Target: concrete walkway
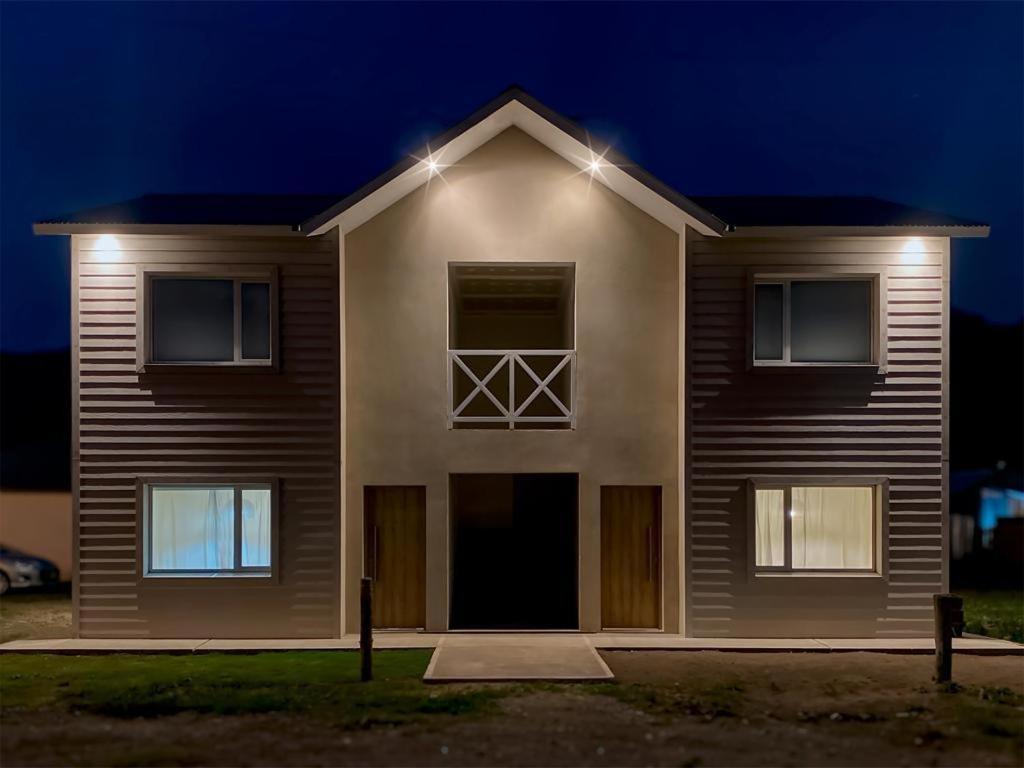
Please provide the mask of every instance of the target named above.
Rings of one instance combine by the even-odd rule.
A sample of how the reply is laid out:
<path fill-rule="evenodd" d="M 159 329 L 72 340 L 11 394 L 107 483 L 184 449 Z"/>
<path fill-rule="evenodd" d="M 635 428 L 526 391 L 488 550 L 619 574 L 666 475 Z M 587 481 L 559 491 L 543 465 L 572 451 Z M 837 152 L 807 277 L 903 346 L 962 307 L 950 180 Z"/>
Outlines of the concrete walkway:
<path fill-rule="evenodd" d="M 576 642 L 582 642 L 597 650 L 631 650 L 774 652 L 843 652 L 860 651 L 911 654 L 934 654 L 934 642 L 929 638 L 882 639 L 790 639 L 688 638 L 662 633 L 476 633 L 425 633 L 384 631 L 374 634 L 374 646 L 378 649 L 435 649 L 442 638 L 447 642 L 478 644 L 489 642 L 488 638 L 513 638 L 524 643 L 540 641 L 560 642 L 557 638 L 569 638 Z M 115 653 L 251 653 L 269 651 L 315 650 L 358 650 L 358 636 L 347 635 L 336 639 L 305 639 L 237 640 L 208 639 L 69 639 L 17 640 L 0 644 L 0 653 L 32 653 L 73 655 Z M 1024 645 L 977 636 L 954 639 L 954 651 L 964 654 L 1024 656 Z"/>
<path fill-rule="evenodd" d="M 581 682 L 586 681 L 607 681 L 613 679 L 613 674 L 585 636 L 577 634 L 450 634 L 440 639 L 423 678 L 425 682 L 540 681 Z"/>

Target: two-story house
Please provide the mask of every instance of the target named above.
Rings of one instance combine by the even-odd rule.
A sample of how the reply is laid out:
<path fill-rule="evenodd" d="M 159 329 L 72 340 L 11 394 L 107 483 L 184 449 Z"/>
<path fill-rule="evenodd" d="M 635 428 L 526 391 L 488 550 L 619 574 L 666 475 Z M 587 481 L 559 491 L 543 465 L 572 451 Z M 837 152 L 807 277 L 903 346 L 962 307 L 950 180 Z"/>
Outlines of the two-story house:
<path fill-rule="evenodd" d="M 399 165 L 347 197 L 154 195 L 35 224 L 37 233 L 71 235 L 73 347 L 74 629 L 81 637 L 334 637 L 357 630 L 359 577 L 375 579 L 374 623 L 381 628 L 470 629 L 650 630 L 709 637 L 905 637 L 931 632 L 931 594 L 947 589 L 948 323 L 950 238 L 987 235 L 987 226 L 871 198 L 684 197 L 518 89 L 511 89 Z"/>

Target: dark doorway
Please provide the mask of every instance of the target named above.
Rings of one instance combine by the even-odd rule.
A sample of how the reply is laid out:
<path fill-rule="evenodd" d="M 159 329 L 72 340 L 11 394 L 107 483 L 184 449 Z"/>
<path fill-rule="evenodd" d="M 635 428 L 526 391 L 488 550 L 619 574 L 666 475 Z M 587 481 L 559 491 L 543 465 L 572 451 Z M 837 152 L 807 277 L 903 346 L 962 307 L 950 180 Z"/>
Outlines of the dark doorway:
<path fill-rule="evenodd" d="M 577 558 L 577 474 L 466 474 L 451 476 L 453 564 L 451 627 L 455 629 L 578 629 Z"/>

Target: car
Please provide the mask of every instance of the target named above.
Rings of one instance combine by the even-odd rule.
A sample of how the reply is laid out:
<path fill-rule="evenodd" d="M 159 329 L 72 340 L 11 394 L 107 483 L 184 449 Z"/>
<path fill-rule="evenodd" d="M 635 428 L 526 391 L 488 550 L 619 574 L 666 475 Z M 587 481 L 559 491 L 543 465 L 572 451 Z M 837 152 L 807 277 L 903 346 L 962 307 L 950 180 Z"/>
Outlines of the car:
<path fill-rule="evenodd" d="M 30 555 L 0 544 L 0 595 L 6 594 L 10 589 L 18 588 L 41 587 L 56 585 L 59 581 L 59 569 L 51 561 Z"/>

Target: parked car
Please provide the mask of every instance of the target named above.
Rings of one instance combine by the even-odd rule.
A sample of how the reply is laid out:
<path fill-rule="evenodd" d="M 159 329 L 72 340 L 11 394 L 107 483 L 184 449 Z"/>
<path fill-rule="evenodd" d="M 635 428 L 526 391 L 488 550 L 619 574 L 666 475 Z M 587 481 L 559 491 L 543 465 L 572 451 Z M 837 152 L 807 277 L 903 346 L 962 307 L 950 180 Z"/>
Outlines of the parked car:
<path fill-rule="evenodd" d="M 6 594 L 10 589 L 16 588 L 39 587 L 53 585 L 59 583 L 59 569 L 51 562 L 45 559 L 37 557 L 0 545 L 0 595 Z"/>

